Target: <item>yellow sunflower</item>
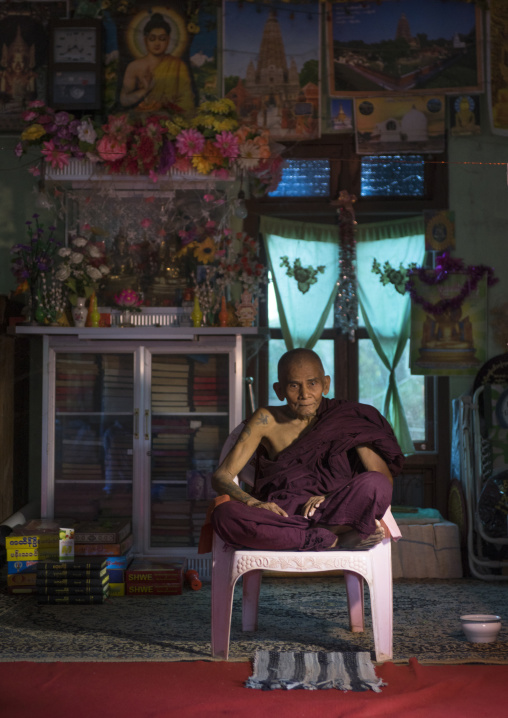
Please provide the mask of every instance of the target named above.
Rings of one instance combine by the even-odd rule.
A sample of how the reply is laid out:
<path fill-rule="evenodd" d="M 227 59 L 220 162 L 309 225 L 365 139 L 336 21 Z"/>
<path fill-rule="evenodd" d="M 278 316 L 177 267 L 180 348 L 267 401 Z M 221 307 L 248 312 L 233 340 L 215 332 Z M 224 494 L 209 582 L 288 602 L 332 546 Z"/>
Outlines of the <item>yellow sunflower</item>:
<path fill-rule="evenodd" d="M 200 263 L 207 264 L 213 261 L 215 257 L 216 249 L 215 243 L 211 237 L 207 236 L 205 240 L 199 244 L 197 246 L 193 253 L 196 258 Z"/>
<path fill-rule="evenodd" d="M 45 135 L 46 131 L 42 125 L 35 123 L 22 132 L 21 137 L 21 141 L 35 141 Z"/>

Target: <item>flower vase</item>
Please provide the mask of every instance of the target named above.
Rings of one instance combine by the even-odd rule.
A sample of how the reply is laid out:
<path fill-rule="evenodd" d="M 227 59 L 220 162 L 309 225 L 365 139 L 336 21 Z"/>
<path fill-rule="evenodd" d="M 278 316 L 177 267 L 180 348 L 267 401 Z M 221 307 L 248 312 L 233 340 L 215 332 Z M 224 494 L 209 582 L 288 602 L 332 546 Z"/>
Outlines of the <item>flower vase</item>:
<path fill-rule="evenodd" d="M 192 322 L 194 327 L 201 327 L 203 318 L 203 313 L 200 306 L 199 301 L 197 294 L 195 294 L 194 299 L 194 306 L 191 315 Z"/>
<path fill-rule="evenodd" d="M 98 328 L 100 325 L 100 314 L 98 310 L 96 293 L 94 292 L 91 296 L 89 305 L 88 316 L 88 322 L 91 327 Z"/>
<path fill-rule="evenodd" d="M 76 300 L 76 305 L 72 309 L 72 314 L 74 326 L 80 328 L 85 326 L 88 312 L 86 305 L 86 297 L 78 297 Z"/>
<path fill-rule="evenodd" d="M 221 301 L 221 308 L 219 314 L 219 324 L 222 328 L 227 326 L 228 314 L 226 302 L 226 298 L 223 294 Z"/>

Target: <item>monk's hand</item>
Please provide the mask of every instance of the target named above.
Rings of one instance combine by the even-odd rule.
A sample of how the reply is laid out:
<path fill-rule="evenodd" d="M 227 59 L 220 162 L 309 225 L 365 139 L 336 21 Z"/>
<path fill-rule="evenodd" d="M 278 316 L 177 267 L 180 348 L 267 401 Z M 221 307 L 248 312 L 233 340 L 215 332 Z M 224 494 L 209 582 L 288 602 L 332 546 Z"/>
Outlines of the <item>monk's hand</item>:
<path fill-rule="evenodd" d="M 324 496 L 313 496 L 306 502 L 302 509 L 302 515 L 306 518 L 311 518 L 315 512 L 316 508 L 322 504 L 326 497 Z"/>
<path fill-rule="evenodd" d="M 282 516 L 287 517 L 288 515 L 283 509 L 273 502 L 263 502 L 253 499 L 246 502 L 248 506 L 267 510 Z"/>

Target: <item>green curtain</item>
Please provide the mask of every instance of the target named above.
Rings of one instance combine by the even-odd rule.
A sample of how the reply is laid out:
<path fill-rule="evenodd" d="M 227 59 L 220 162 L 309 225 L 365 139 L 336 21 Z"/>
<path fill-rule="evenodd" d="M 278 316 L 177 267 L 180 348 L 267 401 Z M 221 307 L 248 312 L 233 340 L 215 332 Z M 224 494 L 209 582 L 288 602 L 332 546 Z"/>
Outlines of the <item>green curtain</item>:
<path fill-rule="evenodd" d="M 404 267 L 413 262 L 421 266 L 423 262 L 425 249 L 423 218 L 418 218 L 362 226 L 357 233 L 357 267 L 359 303 L 367 331 L 380 358 L 389 372 L 388 384 L 385 397 L 383 414 L 392 426 L 402 449 L 405 454 L 414 453 L 414 445 L 411 439 L 403 406 L 400 397 L 395 376 L 395 371 L 410 335 L 410 298 L 408 294 L 400 295 L 391 284 L 382 285 L 379 276 L 372 273 L 372 265 L 375 258 L 382 266 L 386 260 L 397 269 L 401 262 Z"/>
<path fill-rule="evenodd" d="M 313 348 L 322 334 L 326 320 L 335 300 L 339 267 L 338 244 L 338 227 L 304 222 L 295 222 L 266 217 L 261 217 L 260 230 L 263 236 L 269 267 L 272 277 L 282 333 L 287 349 L 300 348 Z M 324 272 L 316 275 L 317 281 L 304 293 L 299 289 L 297 280 L 287 275 L 287 268 L 280 265 L 282 256 L 287 256 L 291 268 L 296 258 L 300 260 L 302 267 L 312 266 L 315 270 L 319 266 L 325 266 Z"/>

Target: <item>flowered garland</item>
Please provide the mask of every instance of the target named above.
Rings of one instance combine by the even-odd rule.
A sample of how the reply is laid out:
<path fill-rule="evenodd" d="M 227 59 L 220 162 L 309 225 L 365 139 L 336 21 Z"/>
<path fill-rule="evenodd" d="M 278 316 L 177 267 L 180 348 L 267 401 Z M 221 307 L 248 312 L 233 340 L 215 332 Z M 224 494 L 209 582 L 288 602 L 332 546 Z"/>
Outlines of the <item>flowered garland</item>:
<path fill-rule="evenodd" d="M 104 124 L 91 117 L 77 118 L 65 111 L 57 112 L 39 100 L 31 102 L 22 117 L 27 124 L 14 151 L 20 157 L 32 146 L 40 147 L 44 162 L 54 169 L 63 170 L 72 158 L 87 159 L 102 166 L 110 174 L 148 175 L 155 181 L 173 168 L 182 172 L 194 171 L 220 179 L 227 179 L 234 170 L 252 177 L 256 194 L 261 195 L 277 187 L 282 168 L 282 158 L 271 146 L 269 132 L 253 127 L 239 126 L 234 103 L 227 99 L 203 102 L 189 121 L 179 113 L 146 115 L 133 113 L 109 116 Z M 40 167 L 36 164 L 28 170 L 35 176 L 40 174 Z"/>
<path fill-rule="evenodd" d="M 383 268 L 374 258 L 372 272 L 380 275 L 380 280 L 383 284 L 392 283 L 401 295 L 408 291 L 412 301 L 422 306 L 425 312 L 434 316 L 439 316 L 450 310 L 459 308 L 463 303 L 476 289 L 481 279 L 487 274 L 487 286 L 492 286 L 500 280 L 494 276 L 494 269 L 485 265 L 465 265 L 461 258 L 451 258 L 447 251 L 437 255 L 435 269 L 426 269 L 412 264 L 405 268 L 400 264 L 398 271 L 392 267 L 389 262 L 385 262 Z M 465 274 L 467 278 L 459 292 L 453 297 L 441 299 L 433 304 L 418 293 L 415 281 L 416 278 L 428 286 L 435 286 L 444 282 L 450 274 Z"/>

